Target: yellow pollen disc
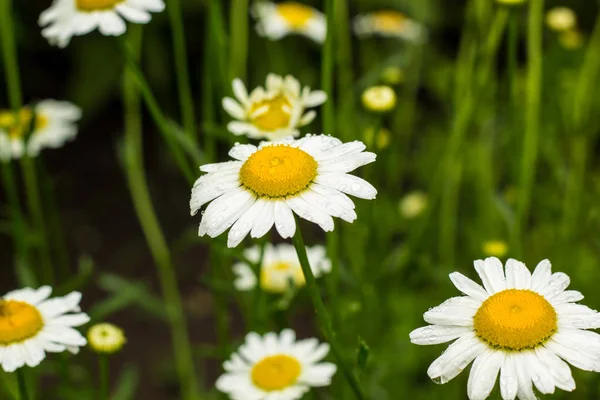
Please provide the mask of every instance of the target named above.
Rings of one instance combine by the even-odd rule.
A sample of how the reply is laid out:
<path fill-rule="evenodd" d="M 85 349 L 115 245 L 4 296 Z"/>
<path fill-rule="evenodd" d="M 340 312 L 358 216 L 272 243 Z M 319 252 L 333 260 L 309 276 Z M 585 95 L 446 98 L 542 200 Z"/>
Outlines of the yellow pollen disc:
<path fill-rule="evenodd" d="M 307 22 L 312 18 L 314 13 L 313 9 L 305 5 L 299 3 L 293 2 L 284 2 L 286 3 L 281 3 L 277 6 L 277 10 L 280 16 L 286 20 L 293 28 L 300 28 L 304 27 Z"/>
<path fill-rule="evenodd" d="M 109 10 L 115 8 L 113 7 L 122 2 L 124 0 L 76 0 L 76 7 L 81 11 L 89 12 L 94 11 Z"/>
<path fill-rule="evenodd" d="M 34 336 L 43 328 L 44 324 L 41 314 L 36 308 L 28 303 L 10 300 L 6 301 L 0 300 L 0 345 L 8 345 L 21 342 L 29 338 Z"/>
<path fill-rule="evenodd" d="M 298 265 L 286 262 L 278 262 L 268 265 L 266 265 L 261 268 L 260 281 L 260 286 L 264 291 L 276 293 L 284 293 L 289 290 L 291 286 L 298 288 L 303 287 L 306 283 L 304 275 L 300 266 Z"/>
<path fill-rule="evenodd" d="M 280 354 L 264 358 L 253 366 L 251 374 L 253 383 L 264 391 L 274 391 L 283 389 L 295 384 L 301 372 L 301 366 L 297 359 L 287 355 Z"/>
<path fill-rule="evenodd" d="M 291 117 L 290 113 L 291 105 L 286 96 L 278 95 L 272 99 L 253 104 L 250 109 L 250 115 L 262 108 L 267 107 L 266 111 L 262 112 L 255 117 L 251 117 L 251 122 L 262 130 L 270 131 L 285 128 L 289 125 Z"/>
<path fill-rule="evenodd" d="M 243 185 L 261 197 L 280 198 L 296 194 L 306 189 L 316 176 L 318 164 L 312 156 L 302 150 L 284 145 L 274 145 L 265 147 L 251 155 L 240 168 L 240 180 Z"/>
<path fill-rule="evenodd" d="M 404 29 L 407 18 L 404 14 L 396 11 L 381 11 L 373 13 L 373 19 L 376 29 L 380 31 L 389 32 L 398 32 Z"/>
<path fill-rule="evenodd" d="M 474 328 L 478 337 L 492 346 L 511 351 L 519 351 L 525 349 L 532 349 L 543 343 L 557 331 L 557 315 L 552 305 L 542 296 L 530 290 L 509 289 L 497 293 L 489 297 L 481 306 L 474 317 Z"/>

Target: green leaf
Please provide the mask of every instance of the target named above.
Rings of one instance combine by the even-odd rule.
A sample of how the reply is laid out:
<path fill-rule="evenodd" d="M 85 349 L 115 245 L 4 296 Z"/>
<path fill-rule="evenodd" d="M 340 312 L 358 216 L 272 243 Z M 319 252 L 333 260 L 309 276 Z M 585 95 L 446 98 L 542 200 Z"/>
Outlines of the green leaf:
<path fill-rule="evenodd" d="M 140 382 L 140 376 L 139 369 L 134 366 L 127 366 L 124 371 L 120 373 L 119 378 L 116 384 L 116 388 L 112 396 L 111 395 L 111 400 L 127 400 L 134 399 Z"/>
<path fill-rule="evenodd" d="M 370 352 L 370 349 L 366 343 L 361 337 L 359 340 L 359 346 L 357 350 L 356 366 L 360 372 L 364 371 L 365 368 L 367 363 Z"/>

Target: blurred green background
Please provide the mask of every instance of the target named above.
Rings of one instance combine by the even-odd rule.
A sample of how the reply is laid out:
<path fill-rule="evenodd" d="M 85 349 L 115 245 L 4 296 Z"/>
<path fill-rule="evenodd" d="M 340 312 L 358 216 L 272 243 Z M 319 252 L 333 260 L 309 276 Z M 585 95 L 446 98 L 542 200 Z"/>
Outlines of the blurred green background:
<path fill-rule="evenodd" d="M 483 244 L 489 240 L 504 240 L 510 249 L 503 258 L 516 257 L 532 268 L 545 257 L 551 260 L 555 270 L 570 274 L 573 288 L 586 294 L 585 305 L 600 309 L 600 294 L 595 287 L 600 278 L 600 178 L 598 146 L 600 96 L 594 55 L 600 42 L 590 42 L 600 8 L 593 0 L 546 1 L 546 9 L 563 4 L 576 10 L 585 42 L 577 49 L 564 48 L 557 34 L 542 26 L 543 50 L 537 154 L 529 210 L 519 216 L 524 139 L 530 134 L 531 85 L 527 82 L 527 7 L 515 9 L 519 33 L 517 67 L 513 82 L 517 96 L 511 97 L 505 30 L 501 32 L 496 52 L 489 53 L 486 46 L 499 9 L 493 0 L 467 1 L 425 0 L 351 0 L 346 2 L 350 16 L 383 8 L 397 9 L 428 26 L 428 42 L 416 45 L 393 39 L 350 37 L 351 53 L 336 45 L 335 88 L 336 132 L 327 132 L 345 140 L 362 139 L 377 123 L 359 104 L 361 90 L 383 81 L 382 72 L 389 66 L 402 68 L 405 80 L 394 87 L 398 95 L 397 109 L 383 118 L 382 125 L 392 132 L 387 148 L 372 147 L 379 159 L 359 172 L 380 190 L 375 202 L 356 200 L 359 219 L 352 225 L 336 220 L 339 243 L 339 279 L 332 284 L 322 283 L 328 306 L 349 358 L 355 357 L 361 342 L 370 349 L 366 366 L 356 366 L 369 399 L 466 399 L 467 372 L 442 387 L 430 381 L 425 370 L 447 345 L 422 347 L 410 344 L 407 334 L 423 324 L 422 313 L 457 293 L 447 275 L 456 269 L 473 278 L 472 260 L 484 257 Z M 154 267 L 131 204 L 118 153 L 124 127 L 120 90 L 123 62 L 115 41 L 95 33 L 75 38 L 66 50 L 53 48 L 42 38 L 36 20 L 49 1 L 15 2 L 14 17 L 24 95 L 27 102 L 49 98 L 68 100 L 84 108 L 79 138 L 62 148 L 43 154 L 45 188 L 55 193 L 73 272 L 83 277 L 84 309 L 124 326 L 130 342 L 114 361 L 115 381 L 127 379 L 129 398 L 152 400 L 178 398 L 168 335 L 159 299 Z M 206 239 L 196 238 L 198 218 L 189 218 L 189 187 L 179 173 L 148 115 L 144 127 L 146 168 L 154 205 L 174 254 L 188 320 L 208 398 L 225 398 L 211 389 L 224 358 L 235 348 L 249 327 L 242 306 L 249 295 L 234 292 L 230 268 L 237 252 L 222 253 L 220 270 L 208 270 Z M 233 141 L 244 141 L 223 133 L 228 119 L 220 109 L 220 98 L 230 94 L 230 78 L 241 68 L 249 87 L 263 84 L 267 73 L 294 74 L 303 84 L 320 89 L 322 49 L 305 38 L 293 36 L 274 43 L 256 36 L 249 12 L 248 68 L 228 65 L 220 69 L 219 55 L 227 62 L 229 35 L 220 43 L 213 34 L 207 0 L 182 0 L 191 80 L 201 136 L 197 149 L 204 153 L 202 137 L 216 136 L 218 160 L 227 161 L 226 151 Z M 165 113 L 176 120 L 179 115 L 170 30 L 165 12 L 144 27 L 143 69 Z M 318 334 L 307 294 L 300 292 L 287 311 L 268 312 L 256 327 L 259 331 L 278 330 L 290 323 L 302 336 Z M 39 398 L 85 398 L 85 382 L 93 376 L 91 355 L 86 352 L 68 366 L 74 384 L 66 386 L 49 379 L 44 386 L 59 394 Z M 578 388 L 574 393 L 556 393 L 554 399 L 599 399 L 600 377 L 573 369 Z M 0 288 L 5 292 L 15 287 L 10 234 L 0 235 Z M 416 218 L 403 218 L 398 205 L 403 196 L 416 189 L 429 195 L 427 210 Z M 339 372 L 332 388 L 315 391 L 307 399 L 351 399 L 351 394 Z M 324 234 L 306 224 L 309 244 L 324 243 Z M 226 33 L 232 4 L 221 1 Z M 303 131 L 321 133 L 320 118 Z M 213 94 L 210 105 L 201 101 L 207 89 Z M 5 93 L 4 71 L 0 71 L 0 93 Z M 269 310 L 282 299 L 268 296 Z M 5 95 L 0 96 L 0 109 L 9 107 Z M 320 0 L 303 2 L 322 9 Z M 203 114 L 213 108 L 217 120 Z M 60 361 L 42 367 L 56 370 Z M 348 21 L 343 13 L 334 17 Z M 581 109 L 584 117 L 573 117 Z"/>

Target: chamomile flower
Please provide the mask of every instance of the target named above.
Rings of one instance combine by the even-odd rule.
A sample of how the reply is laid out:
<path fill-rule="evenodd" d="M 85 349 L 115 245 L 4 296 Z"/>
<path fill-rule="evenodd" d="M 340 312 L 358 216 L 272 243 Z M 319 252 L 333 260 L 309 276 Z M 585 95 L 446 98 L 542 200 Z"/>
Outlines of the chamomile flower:
<path fill-rule="evenodd" d="M 324 103 L 328 97 L 324 91 L 311 91 L 309 87 L 302 88 L 299 82 L 293 77 L 289 75 L 285 77 L 273 74 L 268 74 L 265 87 L 257 87 L 249 95 L 243 82 L 237 78 L 233 82 L 233 90 L 236 100 L 228 97 L 223 99 L 223 108 L 238 121 L 233 121 L 228 124 L 228 130 L 235 135 L 246 135 L 250 138 L 257 139 L 265 138 L 269 140 L 276 140 L 289 136 L 296 136 L 300 134 L 298 128 L 306 125 L 313 121 L 316 116 L 316 111 L 304 112 L 308 108 L 315 107 Z"/>
<path fill-rule="evenodd" d="M 31 157 L 36 157 L 43 148 L 59 148 L 77 135 L 77 127 L 75 123 L 81 118 L 81 110 L 76 106 L 68 102 L 45 100 L 38 103 L 33 107 L 23 107 L 17 116 L 12 110 L 0 110 L 0 143 L 4 149 L 0 153 L 0 160 L 19 159 L 26 153 Z"/>
<path fill-rule="evenodd" d="M 7 372 L 12 372 L 24 366 L 34 367 L 40 364 L 45 358 L 47 352 L 57 353 L 67 350 L 74 354 L 78 353 L 79 348 L 86 345 L 86 340 L 74 327 L 81 326 L 89 321 L 89 317 L 84 313 L 80 312 L 79 303 L 81 299 L 81 293 L 73 292 L 65 296 L 49 299 L 52 289 L 48 286 L 44 286 L 37 289 L 26 288 L 9 292 L 0 299 L 0 363 L 3 370 Z"/>
<path fill-rule="evenodd" d="M 426 30 L 423 25 L 411 19 L 403 13 L 393 10 L 381 10 L 357 16 L 354 20 L 354 32 L 360 37 L 380 36 L 387 37 L 393 37 L 400 38 L 414 42 L 420 42 L 424 40 L 426 34 Z"/>
<path fill-rule="evenodd" d="M 391 110 L 395 107 L 397 99 L 396 93 L 394 91 L 391 87 L 382 85 L 383 86 L 374 86 L 369 88 L 364 91 L 361 97 L 362 102 L 365 108 L 374 112 L 387 112 Z"/>
<path fill-rule="evenodd" d="M 319 11 L 309 6 L 296 2 L 282 2 L 277 4 L 267 1 L 260 1 L 253 4 L 252 12 L 257 21 L 256 29 L 258 34 L 273 40 L 278 40 L 290 34 L 299 34 L 307 37 L 320 44 L 324 43 L 327 33 L 327 23 L 325 15 Z"/>
<path fill-rule="evenodd" d="M 281 237 L 288 238 L 294 235 L 296 228 L 294 213 L 307 220 L 316 223 L 326 232 L 334 229 L 333 216 L 352 223 L 357 217 L 353 202 L 346 194 L 365 199 L 374 199 L 377 193 L 376 189 L 366 181 L 348 173 L 359 167 L 375 161 L 377 155 L 365 151 L 365 145 L 359 141 L 344 143 L 337 139 L 326 135 L 308 135 L 298 140 L 288 138 L 275 142 L 262 142 L 258 147 L 248 144 L 234 146 L 228 154 L 236 160 L 201 166 L 200 170 L 207 173 L 196 181 L 192 190 L 190 205 L 192 215 L 196 214 L 204 204 L 210 203 L 204 211 L 199 229 L 199 236 L 217 237 L 231 227 L 228 238 L 228 247 L 235 247 L 250 233 L 251 238 L 259 238 L 266 234 L 274 224 Z"/>
<path fill-rule="evenodd" d="M 548 11 L 546 15 L 546 23 L 550 29 L 555 30 L 553 31 L 563 32 L 575 29 L 577 26 L 577 17 L 574 11 L 567 7 L 555 7 Z"/>
<path fill-rule="evenodd" d="M 86 35 L 97 28 L 103 36 L 119 36 L 126 32 L 126 24 L 124 20 L 136 23 L 145 24 L 151 20 L 151 12 L 161 12 L 165 6 L 163 0 L 54 0 L 53 4 L 41 14 L 38 22 L 40 26 L 45 27 L 42 31 L 42 35 L 52 44 L 63 48 L 67 46 L 73 36 Z"/>
<path fill-rule="evenodd" d="M 499 375 L 501 397 L 505 400 L 515 399 L 532 400 L 536 399 L 533 387 L 543 394 L 553 393 L 556 388 L 568 391 L 575 390 L 575 383 L 567 362 L 578 368 L 589 371 L 600 372 L 600 335 L 587 329 L 600 328 L 600 313 L 576 302 L 584 298 L 580 292 L 566 289 L 571 281 L 565 273 L 552 273 L 550 261 L 542 260 L 532 274 L 524 264 L 511 258 L 504 267 L 496 257 L 475 261 L 475 268 L 483 283 L 483 287 L 456 271 L 449 276 L 456 288 L 466 295 L 452 298 L 425 313 L 424 318 L 430 325 L 417 329 L 409 335 L 414 344 L 431 345 L 457 340 L 428 368 L 428 374 L 436 383 L 444 383 L 454 378 L 474 360 L 469 377 L 467 390 L 470 400 L 484 399 L 489 396 Z"/>
<path fill-rule="evenodd" d="M 260 272 L 260 286 L 263 291 L 275 293 L 284 293 L 291 287 L 303 287 L 306 283 L 304 275 L 294 246 L 287 244 L 274 245 L 266 244 Z M 240 291 L 254 290 L 257 283 L 257 278 L 250 265 L 245 262 L 234 263 L 233 270 L 236 277 L 233 285 Z M 326 249 L 322 246 L 315 246 L 311 248 L 307 247 L 307 252 L 312 272 L 316 278 L 331 271 L 331 262 L 326 256 Z M 244 251 L 244 255 L 248 261 L 255 263 L 260 262 L 260 246 L 254 246 Z"/>
<path fill-rule="evenodd" d="M 122 329 L 110 323 L 99 323 L 90 328 L 87 333 L 87 338 L 90 346 L 96 353 L 105 354 L 113 354 L 121 350 L 126 342 L 126 338 Z"/>
<path fill-rule="evenodd" d="M 330 385 L 337 368 L 335 364 L 322 361 L 329 352 L 329 345 L 325 343 L 319 344 L 318 340 L 313 338 L 297 341 L 294 331 L 285 328 L 278 336 L 274 331 L 261 336 L 253 332 L 248 334 L 243 345 L 223 365 L 226 372 L 218 378 L 216 385 L 217 389 L 229 395 L 231 399 L 264 400 L 270 399 L 287 400 L 298 400 L 313 387 L 322 387 Z"/>

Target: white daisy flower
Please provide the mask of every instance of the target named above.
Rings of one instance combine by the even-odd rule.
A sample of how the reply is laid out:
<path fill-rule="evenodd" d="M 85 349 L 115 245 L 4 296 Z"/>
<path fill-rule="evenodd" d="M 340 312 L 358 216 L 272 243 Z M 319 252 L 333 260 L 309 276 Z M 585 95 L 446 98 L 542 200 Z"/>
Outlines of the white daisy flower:
<path fill-rule="evenodd" d="M 37 156 L 42 148 L 57 148 L 62 146 L 77 135 L 78 130 L 75 122 L 81 118 L 81 110 L 76 106 L 68 102 L 52 100 L 45 100 L 36 104 L 33 109 L 25 107 L 21 110 L 18 118 L 12 110 L 0 110 L 0 143 L 4 149 L 0 153 L 0 160 L 6 161 L 12 158 L 17 159 L 22 157 L 26 153 L 31 157 Z"/>
<path fill-rule="evenodd" d="M 107 36 L 119 36 L 126 32 L 126 24 L 124 20 L 136 23 L 145 24 L 151 20 L 151 12 L 162 12 L 165 6 L 163 0 L 54 0 L 52 5 L 41 14 L 38 22 L 41 27 L 47 26 L 42 30 L 42 35 L 53 45 L 57 45 L 62 48 L 66 47 L 73 36 L 78 36 L 87 34 L 98 28 L 101 34 Z"/>
<path fill-rule="evenodd" d="M 571 281 L 566 274 L 559 272 L 552 274 L 549 260 L 540 261 L 532 275 L 523 263 L 510 258 L 506 263 L 505 270 L 498 259 L 494 257 L 475 261 L 475 268 L 483 283 L 483 287 L 458 272 L 450 273 L 450 278 L 456 287 L 467 296 L 452 298 L 423 314 L 425 321 L 432 324 L 412 331 L 409 337 L 414 344 L 429 345 L 443 343 L 458 339 L 428 368 L 428 374 L 436 383 L 444 383 L 454 378 L 474 360 L 469 377 L 467 391 L 470 400 L 484 399 L 489 396 L 499 375 L 501 397 L 505 400 L 535 400 L 534 386 L 540 393 L 551 394 L 557 388 L 568 391 L 575 390 L 575 383 L 567 362 L 578 368 L 588 371 L 600 372 L 600 335 L 587 329 L 600 328 L 600 313 L 576 302 L 584 298 L 580 292 L 566 289 Z"/>
<path fill-rule="evenodd" d="M 425 39 L 426 33 L 425 27 L 421 24 L 411 19 L 403 13 L 393 10 L 382 10 L 356 16 L 354 20 L 354 33 L 361 37 L 379 36 L 400 38 L 415 42 L 421 42 Z"/>
<path fill-rule="evenodd" d="M 326 16 L 321 12 L 313 8 L 303 4 L 295 2 L 289 2 L 275 3 L 267 1 L 259 1 L 254 3 L 252 10 L 252 14 L 257 20 L 256 30 L 259 35 L 269 38 L 271 40 L 278 40 L 292 33 L 303 35 L 311 39 L 320 44 L 324 43 L 327 33 L 327 23 Z"/>
<path fill-rule="evenodd" d="M 39 365 L 44 359 L 47 352 L 62 352 L 67 350 L 74 354 L 78 353 L 79 348 L 86 345 L 86 340 L 74 327 L 81 326 L 89 321 L 88 315 L 80 312 L 79 303 L 81 299 L 81 293 L 73 292 L 65 296 L 49 299 L 52 289 L 48 286 L 44 286 L 37 289 L 26 288 L 9 292 L 0 299 L 0 363 L 4 371 L 11 372 L 26 365 L 32 367 Z"/>
<path fill-rule="evenodd" d="M 317 224 L 326 232 L 334 229 L 333 215 L 351 223 L 357 218 L 352 201 L 346 194 L 365 199 L 374 199 L 377 193 L 376 189 L 366 181 L 348 173 L 359 167 L 375 161 L 375 153 L 363 152 L 365 145 L 359 141 L 344 143 L 337 139 L 326 135 L 307 136 L 298 140 L 289 138 L 276 142 L 262 142 L 258 147 L 248 144 L 234 146 L 228 154 L 236 160 L 201 166 L 200 170 L 208 173 L 195 181 L 190 202 L 191 214 L 195 215 L 203 205 L 210 202 L 204 212 L 199 229 L 199 236 L 216 237 L 231 227 L 228 238 L 228 247 L 235 247 L 250 233 L 251 237 L 260 238 L 274 226 L 283 239 L 294 236 L 296 228 L 293 212 L 305 219 Z"/>
<path fill-rule="evenodd" d="M 328 362 L 319 362 L 330 352 L 328 343 L 320 343 L 314 338 L 297 341 L 294 331 L 285 328 L 279 335 L 272 332 L 266 334 L 262 337 L 256 333 L 249 333 L 246 337 L 245 343 L 239 348 L 238 352 L 232 354 L 230 359 L 223 364 L 226 373 L 220 376 L 216 383 L 217 389 L 229 395 L 232 400 L 294 400 L 299 399 L 313 387 L 322 387 L 330 385 L 333 376 L 337 369 L 336 365 Z"/>
<path fill-rule="evenodd" d="M 266 87 L 256 87 L 249 95 L 243 82 L 237 78 L 233 82 L 233 91 L 237 100 L 228 97 L 224 98 L 222 103 L 223 107 L 236 121 L 230 122 L 227 127 L 229 131 L 235 135 L 246 135 L 250 138 L 257 139 L 265 138 L 269 140 L 277 140 L 291 135 L 295 137 L 301 134 L 297 128 L 307 125 L 317 116 L 315 111 L 304 112 L 308 108 L 315 107 L 324 103 L 327 99 L 326 93 L 322 91 L 311 91 L 309 87 L 302 88 L 298 80 L 288 74 L 285 78 L 274 74 L 268 74 L 266 81 Z"/>
<path fill-rule="evenodd" d="M 306 282 L 295 248 L 289 244 L 281 244 L 274 246 L 269 243 L 265 248 L 261 267 L 260 280 L 260 286 L 262 290 L 274 293 L 285 293 L 291 286 L 299 288 L 305 286 Z M 306 247 L 308 257 L 313 274 L 317 278 L 331 271 L 331 262 L 326 256 L 326 249 L 322 246 Z M 257 278 L 251 266 L 245 262 L 240 262 L 233 265 L 233 271 L 236 276 L 234 286 L 241 291 L 253 290 L 257 283 Z M 255 264 L 260 261 L 260 246 L 254 246 L 244 251 L 244 255 L 247 260 Z"/>

